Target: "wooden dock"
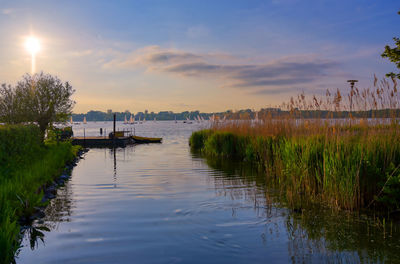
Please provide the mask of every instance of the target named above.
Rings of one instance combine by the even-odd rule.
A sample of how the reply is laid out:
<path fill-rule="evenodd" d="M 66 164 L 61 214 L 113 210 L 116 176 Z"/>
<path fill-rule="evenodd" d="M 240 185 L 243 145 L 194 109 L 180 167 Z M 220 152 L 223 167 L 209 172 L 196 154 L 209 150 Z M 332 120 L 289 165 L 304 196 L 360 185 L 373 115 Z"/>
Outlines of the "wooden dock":
<path fill-rule="evenodd" d="M 136 142 L 130 136 L 114 138 L 110 138 L 102 136 L 97 136 L 99 137 L 75 137 L 71 138 L 72 140 L 72 144 L 75 145 L 80 145 L 84 147 L 124 147 L 131 144 L 135 144 Z"/>
<path fill-rule="evenodd" d="M 87 136 L 79 137 L 72 137 L 71 139 L 73 145 L 79 145 L 85 147 L 95 147 L 99 148 L 104 147 L 124 147 L 128 145 L 134 144 L 153 143 L 161 143 L 162 138 L 155 138 L 143 137 L 132 135 L 132 132 L 126 131 L 116 131 L 116 114 L 114 114 L 113 119 L 114 119 L 113 124 L 113 131 L 107 136 L 93 136 L 85 137 Z M 100 130 L 101 135 L 103 130 Z M 85 129 L 84 134 L 85 136 Z"/>
<path fill-rule="evenodd" d="M 136 144 L 157 143 L 161 143 L 162 138 L 154 138 L 135 136 L 130 136 L 118 137 L 114 139 L 112 138 L 101 136 L 92 136 L 88 137 L 72 137 L 72 145 L 80 145 L 84 147 L 124 147 L 128 145 Z"/>

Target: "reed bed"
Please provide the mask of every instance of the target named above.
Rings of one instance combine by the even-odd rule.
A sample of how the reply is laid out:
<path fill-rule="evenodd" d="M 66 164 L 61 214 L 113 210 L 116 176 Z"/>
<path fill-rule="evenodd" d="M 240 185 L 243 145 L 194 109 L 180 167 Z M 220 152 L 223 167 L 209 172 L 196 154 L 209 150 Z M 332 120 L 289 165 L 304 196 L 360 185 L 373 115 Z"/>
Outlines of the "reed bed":
<path fill-rule="evenodd" d="M 360 90 L 356 88 L 350 90 L 349 94 L 345 96 L 338 90 L 332 95 L 328 90 L 324 98 L 313 97 L 309 99 L 303 94 L 280 107 L 280 115 L 276 115 L 276 110 L 259 111 L 258 119 L 215 121 L 210 129 L 194 132 L 190 139 L 190 145 L 194 151 L 199 151 L 208 156 L 220 156 L 253 162 L 262 167 L 269 181 L 281 190 L 290 205 L 299 208 L 310 202 L 321 202 L 335 208 L 354 210 L 369 208 L 381 209 L 385 208 L 390 212 L 398 212 L 400 208 L 400 127 L 398 118 L 400 98 L 397 88 L 397 82 L 393 78 L 392 82 L 385 80 L 379 82 L 375 80 L 373 89 Z M 328 110 L 328 117 L 319 117 L 315 115 Z"/>
<path fill-rule="evenodd" d="M 57 144 L 52 142 L 42 143 L 39 129 L 35 126 L 30 126 L 16 125 L 10 126 L 0 126 L 0 228 L 0 263 L 11 263 L 14 259 L 14 255 L 19 248 L 20 238 L 20 225 L 21 219 L 27 220 L 36 210 L 36 208 L 44 205 L 41 201 L 43 196 L 42 187 L 52 182 L 55 176 L 57 176 L 65 166 L 66 163 L 74 158 L 78 149 L 67 142 Z"/>

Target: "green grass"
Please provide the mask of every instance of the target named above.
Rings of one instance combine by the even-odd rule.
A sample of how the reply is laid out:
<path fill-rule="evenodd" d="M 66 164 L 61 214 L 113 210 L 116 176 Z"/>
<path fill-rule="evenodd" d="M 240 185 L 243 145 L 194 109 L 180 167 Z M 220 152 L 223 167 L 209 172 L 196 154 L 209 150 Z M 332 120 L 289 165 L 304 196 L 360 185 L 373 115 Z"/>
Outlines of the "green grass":
<path fill-rule="evenodd" d="M 35 211 L 35 207 L 41 206 L 41 200 L 43 196 L 43 192 L 39 190 L 45 185 L 51 183 L 53 179 L 61 173 L 66 163 L 72 160 L 76 155 L 78 148 L 73 146 L 68 142 L 59 143 L 59 144 L 48 142 L 44 144 L 40 142 L 40 133 L 36 126 L 0 126 L 0 142 L 1 146 L 0 163 L 0 243 L 0 263 L 9 263 L 13 261 L 14 254 L 18 250 L 20 243 L 20 227 L 17 221 L 22 218 L 29 218 Z"/>
<path fill-rule="evenodd" d="M 217 156 L 252 162 L 263 168 L 270 183 L 281 190 L 290 205 L 294 207 L 304 207 L 304 201 L 312 202 L 319 201 L 333 207 L 353 210 L 370 207 L 385 208 L 391 211 L 400 209 L 400 137 L 399 128 L 387 127 L 365 128 L 361 127 L 343 128 L 341 132 L 336 134 L 316 133 L 293 135 L 282 135 L 268 136 L 247 134 L 232 130 L 204 130 L 193 133 L 190 139 L 190 144 L 193 151 L 199 151 L 207 157 Z"/>

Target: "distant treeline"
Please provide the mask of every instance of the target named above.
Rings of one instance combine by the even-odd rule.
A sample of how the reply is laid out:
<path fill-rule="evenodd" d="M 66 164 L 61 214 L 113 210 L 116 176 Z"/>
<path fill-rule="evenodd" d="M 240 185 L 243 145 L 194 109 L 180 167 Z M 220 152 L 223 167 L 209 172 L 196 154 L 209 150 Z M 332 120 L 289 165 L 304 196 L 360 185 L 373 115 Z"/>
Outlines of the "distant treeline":
<path fill-rule="evenodd" d="M 351 116 L 357 118 L 375 118 L 396 117 L 400 117 L 400 109 L 386 109 L 362 111 L 340 111 L 318 110 L 299 110 L 295 109 L 292 111 L 282 110 L 278 108 L 266 108 L 259 111 L 248 109 L 236 111 L 228 110 L 224 112 L 210 113 L 202 113 L 198 111 L 186 111 L 179 113 L 175 113 L 171 111 L 161 111 L 157 113 L 151 112 L 144 112 L 132 113 L 128 111 L 122 112 L 110 112 L 94 111 L 92 110 L 86 113 L 76 114 L 72 114 L 73 121 L 82 122 L 85 116 L 87 121 L 113 121 L 113 114 L 115 113 L 117 121 L 124 121 L 125 117 L 129 121 L 131 114 L 134 115 L 134 120 L 154 120 L 155 117 L 158 120 L 184 120 L 188 119 L 193 120 L 200 117 L 206 120 L 215 115 L 216 118 L 221 119 L 248 119 L 278 117 L 293 116 L 293 113 L 296 117 L 303 118 L 347 118 Z"/>
<path fill-rule="evenodd" d="M 132 113 L 128 111 L 122 112 L 115 112 L 107 111 L 109 112 L 95 111 L 91 110 L 85 114 L 81 113 L 82 114 L 72 114 L 73 121 L 81 122 L 85 116 L 87 121 L 113 121 L 113 114 L 116 114 L 117 121 L 124 121 L 125 117 L 129 121 L 131 114 L 134 115 L 134 120 L 143 120 L 144 118 L 147 120 L 154 120 L 155 117 L 157 121 L 158 120 L 185 120 L 188 118 L 193 120 L 196 117 L 200 116 L 205 119 L 209 119 L 212 114 L 208 113 L 201 113 L 198 111 L 190 111 L 192 112 L 187 111 L 179 113 L 174 113 L 170 111 L 162 111 L 157 113 L 151 112 L 144 112 Z"/>

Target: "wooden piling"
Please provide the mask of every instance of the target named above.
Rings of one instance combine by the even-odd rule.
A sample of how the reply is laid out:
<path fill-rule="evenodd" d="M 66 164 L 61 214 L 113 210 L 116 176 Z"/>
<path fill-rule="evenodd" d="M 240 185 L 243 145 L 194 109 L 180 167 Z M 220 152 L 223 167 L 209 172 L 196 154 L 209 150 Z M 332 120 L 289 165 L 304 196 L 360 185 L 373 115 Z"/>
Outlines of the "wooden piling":
<path fill-rule="evenodd" d="M 113 141 L 115 146 L 115 140 L 116 136 L 115 138 L 116 132 L 116 115 L 114 112 L 113 117 Z"/>

